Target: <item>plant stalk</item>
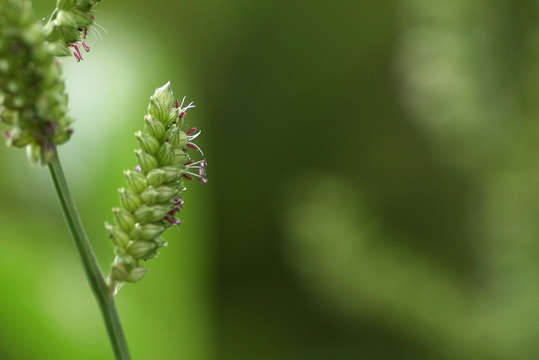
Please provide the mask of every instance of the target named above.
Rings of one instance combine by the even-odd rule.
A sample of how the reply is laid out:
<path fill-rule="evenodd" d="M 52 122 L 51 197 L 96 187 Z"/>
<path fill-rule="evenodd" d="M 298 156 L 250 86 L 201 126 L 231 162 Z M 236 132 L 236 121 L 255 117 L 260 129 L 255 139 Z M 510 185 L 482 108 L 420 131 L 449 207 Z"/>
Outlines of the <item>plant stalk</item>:
<path fill-rule="evenodd" d="M 113 349 L 117 360 L 131 360 L 126 340 L 116 308 L 113 296 L 110 292 L 106 284 L 105 280 L 83 226 L 80 217 L 72 199 L 67 184 L 57 152 L 53 159 L 49 164 L 49 168 L 63 212 L 79 253 L 88 281 L 102 313 Z"/>

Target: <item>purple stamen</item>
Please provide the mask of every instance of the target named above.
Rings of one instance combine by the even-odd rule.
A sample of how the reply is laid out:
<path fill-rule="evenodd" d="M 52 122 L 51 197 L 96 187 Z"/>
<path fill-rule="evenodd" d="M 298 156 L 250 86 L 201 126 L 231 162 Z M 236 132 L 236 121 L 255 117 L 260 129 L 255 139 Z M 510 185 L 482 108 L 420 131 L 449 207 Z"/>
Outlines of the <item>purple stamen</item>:
<path fill-rule="evenodd" d="M 189 139 L 190 141 L 195 139 L 201 134 L 201 130 L 200 129 L 197 133 L 191 136 L 189 136 Z"/>
<path fill-rule="evenodd" d="M 198 129 L 197 127 L 193 127 L 191 128 L 184 133 L 189 136 L 190 135 L 197 131 Z"/>
<path fill-rule="evenodd" d="M 82 41 L 82 45 L 84 48 L 86 52 L 90 52 L 91 49 L 85 41 Z"/>
<path fill-rule="evenodd" d="M 209 181 L 206 177 L 207 173 L 207 162 L 205 158 L 196 162 L 189 161 L 183 165 L 187 166 L 182 175 L 189 180 L 191 180 L 193 176 L 199 178 L 201 184 L 205 184 Z M 196 172 L 190 172 L 194 170 L 199 170 Z"/>
<path fill-rule="evenodd" d="M 175 211 L 181 211 L 179 210 L 183 209 L 183 199 L 180 197 L 178 197 L 175 202 L 174 204 L 175 208 Z"/>
<path fill-rule="evenodd" d="M 141 173 L 142 171 L 142 167 L 140 165 L 136 165 L 134 168 L 134 171 Z"/>
<path fill-rule="evenodd" d="M 165 218 L 170 224 L 175 225 L 180 225 L 181 223 L 182 222 L 178 219 L 176 217 L 167 215 Z"/>
<path fill-rule="evenodd" d="M 201 148 L 197 145 L 191 142 L 188 142 L 187 145 L 189 147 L 192 149 L 200 152 L 203 157 L 204 155 L 204 154 Z"/>
<path fill-rule="evenodd" d="M 80 62 L 83 58 L 80 51 L 79 46 L 78 47 L 77 43 L 74 43 L 69 45 L 69 46 L 75 48 L 74 55 L 77 60 L 77 62 Z"/>
<path fill-rule="evenodd" d="M 204 176 L 200 174 L 189 172 L 184 172 L 182 175 L 190 180 L 192 179 L 191 175 L 192 176 L 199 178 L 201 183 L 204 184 L 206 184 L 208 181 L 208 179 Z"/>

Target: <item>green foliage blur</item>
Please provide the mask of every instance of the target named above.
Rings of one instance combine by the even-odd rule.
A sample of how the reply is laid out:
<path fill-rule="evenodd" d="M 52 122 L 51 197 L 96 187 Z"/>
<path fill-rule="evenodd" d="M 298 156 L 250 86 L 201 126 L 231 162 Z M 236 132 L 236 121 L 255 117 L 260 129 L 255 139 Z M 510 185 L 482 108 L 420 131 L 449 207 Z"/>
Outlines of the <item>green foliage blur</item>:
<path fill-rule="evenodd" d="M 182 227 L 165 235 L 170 245 L 149 265 L 150 271 L 141 283 L 124 286 L 118 297 L 118 306 L 134 359 L 244 360 L 333 359 L 536 359 L 539 355 L 539 161 L 539 101 L 539 6 L 536 0 L 450 1 L 407 0 L 389 1 L 245 1 L 103 0 L 96 17 L 105 30 L 91 36 L 92 51 L 80 65 L 70 58 L 63 60 L 76 134 L 60 151 L 69 182 L 99 259 L 107 270 L 113 256 L 104 225 L 118 201 L 116 189 L 124 184 L 122 170 L 134 164 L 135 131 L 141 127 L 146 104 L 153 90 L 170 79 L 177 96 L 186 95 L 198 104 L 188 119 L 204 130 L 200 144 L 208 155 L 209 185 L 192 184 L 187 194 Z M 99 312 L 88 287 L 45 169 L 28 166 L 23 151 L 0 148 L 0 359 L 112 359 L 112 354 Z M 49 15 L 55 0 L 35 0 L 36 19 Z"/>

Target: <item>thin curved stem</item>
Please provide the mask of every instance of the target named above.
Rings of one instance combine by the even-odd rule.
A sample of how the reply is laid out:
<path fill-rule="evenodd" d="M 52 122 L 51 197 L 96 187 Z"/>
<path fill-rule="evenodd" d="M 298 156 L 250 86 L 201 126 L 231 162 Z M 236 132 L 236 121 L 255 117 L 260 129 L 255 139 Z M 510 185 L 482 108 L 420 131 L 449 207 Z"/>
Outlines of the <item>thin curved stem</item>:
<path fill-rule="evenodd" d="M 71 197 L 65 177 L 57 153 L 49 164 L 50 171 L 64 215 L 75 242 L 78 251 L 81 258 L 86 275 L 97 302 L 101 310 L 115 355 L 117 360 L 131 360 L 127 344 L 115 305 L 114 299 L 107 286 L 105 280 L 83 226 L 77 210 Z"/>

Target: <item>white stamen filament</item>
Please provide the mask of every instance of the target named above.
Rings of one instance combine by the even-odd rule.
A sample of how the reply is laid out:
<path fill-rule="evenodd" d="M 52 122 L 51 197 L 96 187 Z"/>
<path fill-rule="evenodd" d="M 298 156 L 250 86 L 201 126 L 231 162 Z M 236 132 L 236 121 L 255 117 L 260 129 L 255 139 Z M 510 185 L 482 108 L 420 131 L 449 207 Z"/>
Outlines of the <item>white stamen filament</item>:
<path fill-rule="evenodd" d="M 194 106 L 194 102 L 190 102 L 184 109 L 181 110 L 184 112 L 185 112 L 190 109 L 193 108 L 197 107 L 196 106 L 195 104 Z"/>
<path fill-rule="evenodd" d="M 198 178 L 202 178 L 203 176 L 198 174 L 186 171 L 183 172 L 186 174 L 188 174 L 194 176 Z"/>
<path fill-rule="evenodd" d="M 200 166 L 202 167 L 206 167 L 206 164 L 202 165 L 202 162 L 203 163 L 207 161 L 204 159 L 197 161 L 190 164 L 188 165 L 190 166 L 194 166 L 200 164 L 201 164 Z"/>
<path fill-rule="evenodd" d="M 189 141 L 196 139 L 201 133 L 203 131 L 199 130 L 198 131 L 196 134 L 189 136 Z"/>
<path fill-rule="evenodd" d="M 188 145 L 191 144 L 191 146 L 193 146 L 195 150 L 199 151 L 203 157 L 204 155 L 204 154 L 201 148 L 197 145 L 191 142 L 189 142 Z"/>

